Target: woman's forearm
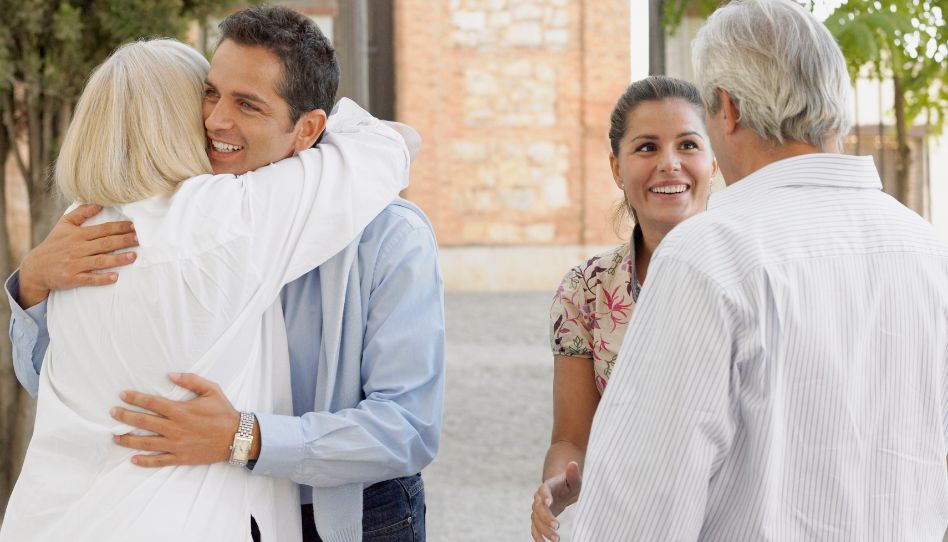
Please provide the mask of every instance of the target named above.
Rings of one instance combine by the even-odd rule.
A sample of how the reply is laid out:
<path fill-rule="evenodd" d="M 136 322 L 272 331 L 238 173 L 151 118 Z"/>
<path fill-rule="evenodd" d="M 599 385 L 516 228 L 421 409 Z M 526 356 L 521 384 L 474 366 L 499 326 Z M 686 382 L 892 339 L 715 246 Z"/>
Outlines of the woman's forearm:
<path fill-rule="evenodd" d="M 574 461 L 578 463 L 582 472 L 585 456 L 585 450 L 573 443 L 568 441 L 560 440 L 552 443 L 547 452 L 544 464 L 542 480 L 545 481 L 552 477 L 564 473 L 567 463 Z"/>

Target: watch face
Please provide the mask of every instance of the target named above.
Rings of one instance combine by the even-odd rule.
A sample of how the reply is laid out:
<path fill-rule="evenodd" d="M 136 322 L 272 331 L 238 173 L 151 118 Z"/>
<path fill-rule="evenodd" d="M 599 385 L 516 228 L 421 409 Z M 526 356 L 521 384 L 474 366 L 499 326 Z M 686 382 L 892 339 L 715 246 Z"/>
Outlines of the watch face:
<path fill-rule="evenodd" d="M 237 436 L 234 440 L 232 458 L 241 461 L 245 461 L 249 459 L 249 457 L 252 445 L 252 438 L 242 437 Z"/>

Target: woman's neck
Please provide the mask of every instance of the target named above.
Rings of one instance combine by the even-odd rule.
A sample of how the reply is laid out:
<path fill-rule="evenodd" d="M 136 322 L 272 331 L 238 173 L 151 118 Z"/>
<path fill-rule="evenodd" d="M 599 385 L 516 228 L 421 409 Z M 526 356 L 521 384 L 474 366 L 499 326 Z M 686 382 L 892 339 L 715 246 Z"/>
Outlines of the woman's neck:
<path fill-rule="evenodd" d="M 651 257 L 657 247 L 671 229 L 659 226 L 643 225 L 641 223 L 637 226 L 641 232 L 640 243 L 634 245 L 636 277 L 640 284 L 644 284 Z M 636 242 L 634 238 L 632 242 Z"/>

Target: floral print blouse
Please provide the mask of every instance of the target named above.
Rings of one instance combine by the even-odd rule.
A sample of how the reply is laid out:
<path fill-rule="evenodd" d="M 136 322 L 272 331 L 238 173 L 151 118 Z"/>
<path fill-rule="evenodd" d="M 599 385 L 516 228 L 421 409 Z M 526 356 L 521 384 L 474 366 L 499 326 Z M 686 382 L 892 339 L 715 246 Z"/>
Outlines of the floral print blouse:
<path fill-rule="evenodd" d="M 634 245 L 641 242 L 641 231 L 636 227 L 631 240 L 611 250 L 593 257 L 584 263 L 572 268 L 564 277 L 554 297 L 551 309 L 551 344 L 554 355 L 586 357 L 593 359 L 595 381 L 601 395 L 604 390 L 611 373 L 624 337 L 630 317 L 641 287 L 635 275 Z"/>

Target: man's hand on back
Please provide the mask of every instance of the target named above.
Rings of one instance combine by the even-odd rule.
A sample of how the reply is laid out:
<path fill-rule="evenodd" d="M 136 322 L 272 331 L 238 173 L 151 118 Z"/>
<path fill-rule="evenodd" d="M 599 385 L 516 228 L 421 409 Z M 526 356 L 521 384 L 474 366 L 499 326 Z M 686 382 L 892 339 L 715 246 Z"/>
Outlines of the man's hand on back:
<path fill-rule="evenodd" d="M 118 407 L 113 408 L 111 412 L 112 417 L 123 423 L 155 433 L 148 436 L 124 435 L 115 437 L 114 442 L 120 446 L 153 453 L 132 456 L 132 463 L 144 467 L 158 467 L 174 465 L 205 465 L 229 460 L 230 446 L 238 428 L 240 416 L 218 385 L 193 373 L 171 374 L 171 379 L 174 383 L 195 393 L 197 397 L 187 401 L 175 401 L 152 395 L 128 391 L 122 393 L 121 399 L 127 403 L 148 410 L 154 414 L 137 412 Z M 250 458 L 255 459 L 259 456 L 260 444 L 259 426 L 254 422 L 254 438 Z"/>
<path fill-rule="evenodd" d="M 96 271 L 129 264 L 135 260 L 136 254 L 131 252 L 112 255 L 113 251 L 137 246 L 138 242 L 131 221 L 114 222 L 83 228 L 82 224 L 102 209 L 96 205 L 83 205 L 62 217 L 43 242 L 31 250 L 24 258 L 20 268 L 18 302 L 23 307 L 30 307 L 44 300 L 51 290 L 59 290 L 85 286 L 105 285 L 114 283 L 118 277 L 117 273 L 97 273 Z"/>

